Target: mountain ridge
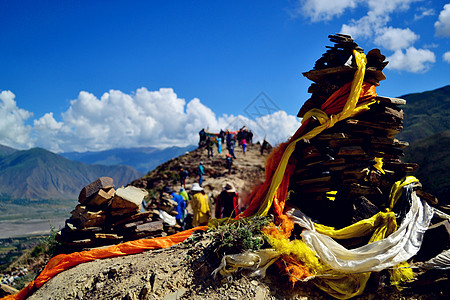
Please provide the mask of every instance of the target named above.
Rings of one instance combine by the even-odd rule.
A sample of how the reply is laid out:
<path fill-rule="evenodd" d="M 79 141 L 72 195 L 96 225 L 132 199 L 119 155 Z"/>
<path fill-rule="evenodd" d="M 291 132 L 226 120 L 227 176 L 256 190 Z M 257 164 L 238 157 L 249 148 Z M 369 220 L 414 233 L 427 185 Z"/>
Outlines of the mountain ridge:
<path fill-rule="evenodd" d="M 197 147 L 195 146 L 192 145 L 184 147 L 178 147 L 174 146 L 161 149 L 154 147 L 117 148 L 102 151 L 70 152 L 60 153 L 60 155 L 69 159 L 89 164 L 116 165 L 128 165 L 143 173 L 147 173 L 168 160 L 193 150 Z"/>
<path fill-rule="evenodd" d="M 411 143 L 444 131 L 450 128 L 450 85 L 448 85 L 437 89 L 423 92 L 404 95 L 399 97 L 406 100 L 406 105 L 402 107 L 405 113 L 404 128 L 397 136 L 397 138 L 405 140 Z"/>
<path fill-rule="evenodd" d="M 125 185 L 134 179 L 139 178 L 143 174 L 128 166 L 113 166 L 89 165 L 79 162 L 72 161 L 54 153 L 41 148 L 33 148 L 28 150 L 17 150 L 6 156 L 0 157 L 0 193 L 3 198 L 40 200 L 65 199 L 76 199 L 82 187 L 99 177 L 104 176 L 108 176 L 113 178 L 117 186 Z"/>

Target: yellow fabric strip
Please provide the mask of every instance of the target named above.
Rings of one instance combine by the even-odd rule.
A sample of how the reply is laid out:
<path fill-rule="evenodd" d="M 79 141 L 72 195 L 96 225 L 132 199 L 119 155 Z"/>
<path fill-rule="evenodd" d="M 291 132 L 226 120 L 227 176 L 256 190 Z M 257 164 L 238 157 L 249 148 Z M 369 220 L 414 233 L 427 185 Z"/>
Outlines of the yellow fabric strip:
<path fill-rule="evenodd" d="M 374 159 L 376 163 L 375 163 L 374 167 L 378 170 L 383 174 L 385 174 L 385 172 L 382 167 L 383 167 L 383 158 L 381 157 L 375 157 L 375 159 Z"/>
<path fill-rule="evenodd" d="M 351 117 L 369 109 L 369 105 L 373 104 L 376 101 L 356 107 L 357 105 L 361 91 L 364 77 L 367 60 L 365 54 L 354 50 L 353 52 L 358 68 L 354 76 L 349 97 L 342 111 L 335 115 L 328 116 L 322 111 L 318 109 L 314 109 L 306 113 L 308 117 L 315 116 L 321 124 L 288 145 L 275 172 L 267 194 L 256 215 L 266 216 L 273 202 L 275 194 L 282 181 L 289 159 L 295 148 L 297 142 L 303 139 L 311 139 L 324 130 L 333 126 L 339 121 Z"/>
<path fill-rule="evenodd" d="M 392 210 L 394 206 L 400 197 L 401 196 L 403 187 L 411 183 L 418 182 L 420 181 L 415 177 L 413 176 L 407 176 L 402 179 L 402 180 L 395 182 L 391 189 L 389 197 L 390 200 L 389 209 Z"/>
<path fill-rule="evenodd" d="M 324 234 L 331 237 L 335 239 L 348 239 L 358 237 L 366 236 L 376 231 L 376 229 L 382 226 L 395 221 L 395 214 L 392 212 L 379 212 L 370 218 L 362 220 L 349 226 L 345 227 L 341 229 L 337 229 L 325 225 L 314 223 L 314 226 L 317 232 Z"/>

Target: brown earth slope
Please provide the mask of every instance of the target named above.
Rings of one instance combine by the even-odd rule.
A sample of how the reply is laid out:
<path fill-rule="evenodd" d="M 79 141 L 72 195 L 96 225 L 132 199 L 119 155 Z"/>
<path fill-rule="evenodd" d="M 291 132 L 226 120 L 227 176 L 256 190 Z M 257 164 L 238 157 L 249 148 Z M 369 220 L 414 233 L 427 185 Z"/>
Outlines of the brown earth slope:
<path fill-rule="evenodd" d="M 236 147 L 235 152 L 236 158 L 233 162 L 233 164 L 230 176 L 225 166 L 225 158 L 228 151 L 226 150 L 219 154 L 217 152 L 217 148 L 214 148 L 214 155 L 211 159 L 207 157 L 207 152 L 205 148 L 200 148 L 168 161 L 138 180 L 131 182 L 131 185 L 138 187 L 147 189 L 151 197 L 157 197 L 165 185 L 170 185 L 174 190 L 179 191 L 181 185 L 179 181 L 179 171 L 181 167 L 188 171 L 189 175 L 186 181 L 186 187 L 188 191 L 193 182 L 198 182 L 199 178 L 197 174 L 199 163 L 202 162 L 204 167 L 205 172 L 203 186 L 206 192 L 210 196 L 212 204 L 217 196 L 222 190 L 225 182 L 232 182 L 240 196 L 241 206 L 246 205 L 242 201 L 254 185 L 260 182 L 264 181 L 264 165 L 268 154 L 266 150 L 261 156 L 259 143 L 248 146 L 245 156 L 241 147 Z"/>

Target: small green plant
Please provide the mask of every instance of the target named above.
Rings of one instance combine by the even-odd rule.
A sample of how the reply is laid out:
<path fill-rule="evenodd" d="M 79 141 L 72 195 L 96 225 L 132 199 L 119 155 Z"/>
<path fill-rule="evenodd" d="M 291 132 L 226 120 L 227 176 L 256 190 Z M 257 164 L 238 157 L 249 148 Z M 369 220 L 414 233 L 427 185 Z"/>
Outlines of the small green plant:
<path fill-rule="evenodd" d="M 49 255 L 51 258 L 55 253 L 56 249 L 61 245 L 56 239 L 56 237 L 57 231 L 53 225 L 50 225 L 50 233 L 49 235 L 44 242 L 45 254 Z"/>
<path fill-rule="evenodd" d="M 261 249 L 265 242 L 264 236 L 261 231 L 262 228 L 270 223 L 271 218 L 266 216 L 267 217 L 255 217 L 247 219 L 242 219 L 228 224 L 224 224 L 209 230 L 213 232 L 213 238 L 216 250 L 216 252 L 221 254 L 237 253 L 243 252 L 247 250 L 256 250 Z"/>
<path fill-rule="evenodd" d="M 42 245 L 41 244 L 36 246 L 35 246 L 31 252 L 31 254 L 30 252 L 31 257 L 35 258 L 39 256 L 40 254 L 44 252 L 44 249 Z"/>

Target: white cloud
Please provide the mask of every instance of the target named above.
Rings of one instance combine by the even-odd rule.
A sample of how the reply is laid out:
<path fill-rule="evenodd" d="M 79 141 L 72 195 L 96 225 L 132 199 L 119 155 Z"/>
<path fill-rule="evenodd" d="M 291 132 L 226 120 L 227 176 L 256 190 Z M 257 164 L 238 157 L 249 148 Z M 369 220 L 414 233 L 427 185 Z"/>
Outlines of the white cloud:
<path fill-rule="evenodd" d="M 254 120 L 250 120 L 244 116 L 224 115 L 218 117 L 210 108 L 201 103 L 199 99 L 195 98 L 188 102 L 178 97 L 172 89 L 168 88 L 155 91 L 150 91 L 145 88 L 140 88 L 135 93 L 127 94 L 113 89 L 99 99 L 89 92 L 80 92 L 78 98 L 72 101 L 67 111 L 61 114 L 62 122 L 56 121 L 52 113 L 48 113 L 34 122 L 34 133 L 37 145 L 56 152 L 99 150 L 122 147 L 124 148 L 148 146 L 160 147 L 175 146 L 184 146 L 198 143 L 198 132 L 203 128 L 216 133 L 221 129 L 235 130 L 245 124 L 254 132 L 256 141 L 267 136 L 268 141 L 274 144 L 284 141 L 301 125 L 296 117 L 280 111 Z M 237 125 L 236 118 L 242 123 Z"/>
<path fill-rule="evenodd" d="M 436 21 L 434 25 L 436 32 L 436 36 L 446 37 L 450 37 L 450 3 L 445 5 L 442 11 L 440 12 L 439 16 L 438 21 Z"/>
<path fill-rule="evenodd" d="M 390 69 L 401 70 L 409 72 L 423 72 L 429 69 L 431 64 L 435 62 L 435 57 L 434 53 L 426 49 L 417 49 L 413 46 L 419 39 L 419 35 L 414 32 L 409 28 L 396 28 L 388 25 L 391 21 L 391 15 L 396 14 L 410 10 L 413 3 L 420 2 L 424 0 L 378 0 L 356 1 L 346 0 L 338 1 L 316 0 L 298 0 L 297 14 L 301 13 L 307 18 L 314 22 L 325 21 L 341 16 L 347 9 L 355 9 L 353 12 L 359 13 L 365 9 L 367 10 L 365 14 L 363 13 L 360 18 L 350 20 L 348 23 L 342 25 L 340 33 L 351 35 L 355 39 L 365 39 L 384 49 L 393 51 L 389 65 Z M 437 35 L 446 36 L 450 36 L 450 4 L 446 4 L 443 11 L 440 13 L 439 20 L 435 25 Z M 433 9 L 426 8 L 422 6 L 417 9 L 420 13 L 415 15 L 414 20 L 418 20 L 426 16 L 432 15 L 435 13 Z"/>
<path fill-rule="evenodd" d="M 342 15 L 346 9 L 355 8 L 357 4 L 357 0 L 335 0 L 331 1 L 327 0 L 300 0 L 296 13 L 301 13 L 308 18 L 313 22 L 323 21 L 330 20 L 334 17 Z"/>
<path fill-rule="evenodd" d="M 387 49 L 395 51 L 396 50 L 405 49 L 411 46 L 411 45 L 420 37 L 408 28 L 404 29 L 388 27 L 382 30 L 384 32 L 375 38 L 375 43 L 382 46 Z"/>
<path fill-rule="evenodd" d="M 448 51 L 444 53 L 443 56 L 443 60 L 447 62 L 448 63 L 450 63 L 450 51 Z"/>
<path fill-rule="evenodd" d="M 259 126 L 260 127 L 255 127 L 256 134 L 260 135 L 260 140 L 264 140 L 264 136 L 272 145 L 280 144 L 278 143 L 284 142 L 300 127 L 301 123 L 297 117 L 292 115 L 288 115 L 285 111 L 279 111 L 272 114 L 261 117 L 256 120 Z"/>
<path fill-rule="evenodd" d="M 387 58 L 389 62 L 388 67 L 390 69 L 399 70 L 403 70 L 414 73 L 421 73 L 427 71 L 430 67 L 430 65 L 436 61 L 435 55 L 432 51 L 424 49 L 417 49 L 413 47 L 409 47 L 404 53 L 402 50 L 396 50 L 394 54 Z"/>
<path fill-rule="evenodd" d="M 29 125 L 25 125 L 26 120 L 32 116 L 32 113 L 17 107 L 15 100 L 15 95 L 10 91 L 2 91 L 0 94 L 0 144 L 20 149 L 29 147 L 32 143 L 30 132 L 31 128 Z"/>
<path fill-rule="evenodd" d="M 388 32 L 399 31 L 403 29 L 399 29 L 390 27 L 386 27 L 390 19 L 390 14 L 394 12 L 404 11 L 410 8 L 411 3 L 422 0 L 367 0 L 368 7 L 368 11 L 366 15 L 357 20 L 353 20 L 348 24 L 343 24 L 340 32 L 350 34 L 355 38 L 359 37 L 372 38 L 375 34 L 375 38 L 379 38 Z M 386 40 L 389 46 L 389 37 L 382 37 L 381 40 Z M 362 0 L 359 4 L 365 4 Z M 407 30 L 414 34 L 410 29 L 405 29 Z"/>
<path fill-rule="evenodd" d="M 425 17 L 434 15 L 435 13 L 434 9 L 430 8 L 428 8 L 422 7 L 418 9 L 420 12 L 420 14 L 415 14 L 414 17 L 414 21 L 420 20 L 421 19 Z"/>
<path fill-rule="evenodd" d="M 396 11 L 405 11 L 409 9 L 411 4 L 415 2 L 419 2 L 423 0 L 368 0 L 367 2 L 369 7 L 369 11 L 374 14 L 377 15 L 389 14 Z M 363 2 L 365 1 L 360 1 Z"/>

